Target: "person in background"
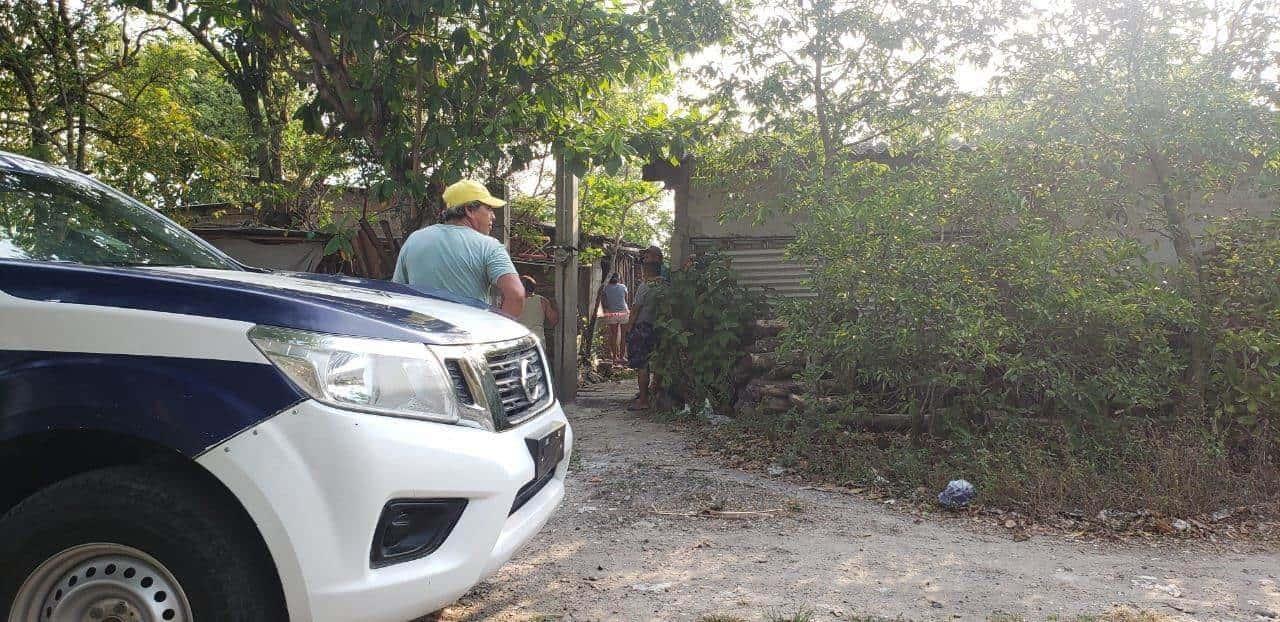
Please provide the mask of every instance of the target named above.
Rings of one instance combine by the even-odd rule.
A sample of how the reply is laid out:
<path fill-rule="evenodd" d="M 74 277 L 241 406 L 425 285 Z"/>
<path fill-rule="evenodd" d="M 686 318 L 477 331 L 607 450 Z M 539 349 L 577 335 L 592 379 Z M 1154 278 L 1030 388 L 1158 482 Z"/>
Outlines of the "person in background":
<path fill-rule="evenodd" d="M 641 260 L 642 264 L 654 264 L 658 267 L 656 273 L 661 279 L 665 280 L 669 278 L 668 270 L 664 262 L 663 253 L 660 247 L 656 246 L 650 246 L 641 252 Z"/>
<path fill-rule="evenodd" d="M 490 305 L 496 295 L 502 299 L 501 311 L 512 318 L 521 318 L 525 303 L 525 292 L 510 256 L 501 242 L 489 235 L 495 218 L 493 208 L 505 205 L 505 201 L 492 196 L 484 185 L 470 180 L 461 180 L 445 189 L 443 196 L 446 207 L 442 222 L 413 232 L 406 240 L 398 256 L 392 280 L 418 288 L 433 288 L 474 299 Z"/>
<path fill-rule="evenodd" d="M 526 299 L 523 311 L 518 320 L 531 331 L 541 345 L 544 341 L 545 327 L 554 327 L 558 322 L 559 314 L 553 302 L 535 292 L 536 282 L 531 276 L 520 276 L 526 295 Z"/>
<path fill-rule="evenodd" d="M 605 341 L 608 354 L 613 362 L 620 364 L 624 362 L 623 326 L 629 322 L 629 307 L 627 302 L 628 292 L 626 285 L 621 283 L 617 273 L 613 273 L 602 292 L 602 305 L 604 309 Z"/>
<path fill-rule="evenodd" d="M 628 366 L 637 371 L 638 393 L 629 410 L 637 411 L 650 409 L 658 384 L 649 367 L 649 357 L 657 343 L 656 320 L 656 288 L 660 282 L 661 252 L 657 253 L 656 260 L 646 251 L 643 266 L 644 282 L 637 287 L 632 306 L 630 320 L 627 329 L 627 346 Z M 648 250 L 656 250 L 655 246 Z"/>

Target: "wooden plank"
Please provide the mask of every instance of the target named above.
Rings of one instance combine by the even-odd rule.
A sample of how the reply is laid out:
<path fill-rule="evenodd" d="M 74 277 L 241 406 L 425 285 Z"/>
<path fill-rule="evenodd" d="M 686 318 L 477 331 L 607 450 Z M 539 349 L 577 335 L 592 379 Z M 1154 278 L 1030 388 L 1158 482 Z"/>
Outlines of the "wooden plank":
<path fill-rule="evenodd" d="M 386 238 L 390 244 L 394 254 L 398 258 L 402 245 L 401 240 L 394 236 L 390 224 L 388 220 L 381 220 L 379 224 Z"/>
<path fill-rule="evenodd" d="M 363 275 L 369 278 L 384 279 L 390 277 L 390 271 L 386 266 L 385 258 L 371 227 L 366 220 L 360 220 L 355 242 L 356 252 L 363 257 L 366 267 L 367 274 Z"/>
<path fill-rule="evenodd" d="M 571 403 L 575 400 L 578 386 L 578 354 L 577 343 L 579 319 L 579 263 L 576 248 L 579 240 L 578 179 L 568 171 L 563 155 L 556 155 L 555 193 L 556 213 L 556 303 L 561 315 L 553 346 L 554 356 L 554 377 L 558 397 L 562 403 Z"/>

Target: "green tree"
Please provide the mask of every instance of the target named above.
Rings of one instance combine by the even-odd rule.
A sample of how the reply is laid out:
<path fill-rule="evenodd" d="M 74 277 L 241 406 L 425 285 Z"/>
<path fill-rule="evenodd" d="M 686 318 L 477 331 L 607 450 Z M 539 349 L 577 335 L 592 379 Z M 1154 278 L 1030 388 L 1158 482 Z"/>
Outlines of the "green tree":
<path fill-rule="evenodd" d="M 671 211 L 662 205 L 662 189 L 658 184 L 638 180 L 633 177 L 609 175 L 602 172 L 585 175 L 581 186 L 580 209 L 581 226 L 584 233 L 611 237 L 620 236 L 621 240 L 643 245 L 652 243 L 663 244 L 669 236 L 672 219 Z"/>
<path fill-rule="evenodd" d="M 1040 147 L 1035 151 L 1068 156 L 1067 176 L 1086 176 L 1097 180 L 1100 190 L 1092 204 L 1111 204 L 1164 238 L 1176 254 L 1178 270 L 1171 275 L 1176 286 L 1197 306 L 1198 326 L 1190 337 L 1189 412 L 1202 414 L 1214 338 L 1210 324 L 1210 303 L 1203 282 L 1203 250 L 1197 241 L 1197 223 L 1205 221 L 1213 198 L 1263 179 L 1268 160 L 1274 162 L 1280 143 L 1276 111 L 1263 103 L 1280 48 L 1275 34 L 1280 23 L 1280 8 L 1273 3 L 1233 2 L 1208 4 L 1197 0 L 1129 0 L 1118 2 L 1076 1 L 1040 20 L 1038 28 L 1012 40 L 1007 54 L 1019 62 L 999 83 L 1012 99 L 1011 115 L 1036 133 L 1024 137 Z"/>
<path fill-rule="evenodd" d="M 151 41 L 138 52 L 134 63 L 111 78 L 108 85 L 113 91 L 132 94 L 128 100 L 110 110 L 104 122 L 118 139 L 98 144 L 92 164 L 95 173 L 119 188 L 173 214 L 184 205 L 238 200 L 246 195 L 249 175 L 244 145 L 251 143 L 251 131 L 233 92 L 225 86 L 218 67 L 197 45 L 179 35 Z"/>
<path fill-rule="evenodd" d="M 1274 173 L 1280 146 L 1276 111 L 1270 106 L 1260 58 L 1274 58 L 1274 38 L 1277 7 L 1242 4 L 1215 12 L 1193 1 L 1072 4 L 1011 40 L 1005 56 L 1016 61 L 1000 75 L 995 94 L 936 129 L 957 145 L 925 144 L 905 157 L 842 157 L 829 180 L 805 178 L 783 185 L 782 204 L 807 206 L 809 216 L 790 252 L 811 262 L 825 296 L 783 309 L 792 324 L 792 347 L 811 353 L 811 375 L 856 387 L 856 409 L 907 412 L 955 422 L 993 410 L 1103 421 L 1117 414 L 1183 412 L 1194 422 L 1206 422 L 1226 393 L 1257 409 L 1276 388 L 1265 337 L 1275 333 L 1265 295 L 1275 289 L 1245 265 L 1268 253 L 1270 245 L 1236 234 L 1203 240 L 1199 226 L 1218 218 L 1210 208 L 1229 191 L 1262 190 Z M 710 171 L 801 168 L 816 162 L 803 147 L 814 135 L 803 128 L 736 138 L 702 156 Z M 1151 262 L 1150 232 L 1172 248 L 1176 262 L 1167 268 Z M 1238 24 L 1212 38 L 1213 23 Z M 1209 265 L 1204 249 L 1216 248 L 1218 260 Z"/>
<path fill-rule="evenodd" d="M 590 108 L 614 83 L 625 84 L 642 75 L 663 71 L 675 56 L 718 38 L 723 16 L 722 6 L 713 0 L 686 2 L 660 0 L 629 4 L 627 10 L 588 0 L 561 0 L 537 3 L 477 2 L 374 2 L 357 5 L 338 1 L 288 5 L 262 0 L 249 0 L 248 5 L 266 30 L 289 39 L 300 48 L 308 61 L 294 75 L 315 88 L 316 98 L 299 113 L 313 130 L 325 129 L 365 143 L 371 156 L 383 166 L 386 177 L 379 190 L 380 199 L 405 192 L 421 204 L 406 224 L 419 226 L 431 212 L 423 203 L 443 181 L 473 171 L 497 172 L 500 177 L 533 161 L 537 145 L 551 144 L 570 152 L 572 165 L 583 171 L 591 158 L 607 158 L 608 154 L 582 152 L 580 111 Z"/>
<path fill-rule="evenodd" d="M 19 133 L 7 135 L 18 144 L 9 145 L 36 158 L 67 165 L 78 170 L 87 170 L 92 142 L 120 139 L 104 121 L 113 107 L 126 106 L 134 94 L 111 90 L 108 80 L 133 64 L 145 41 L 157 31 L 153 26 L 128 22 L 123 13 L 111 11 L 100 3 L 71 2 L 67 0 L 1 0 L 0 5 L 0 93 L 4 93 L 0 124 Z"/>
<path fill-rule="evenodd" d="M 262 13 L 243 3 L 226 0 L 184 0 L 180 2 L 155 2 L 151 0 L 127 0 L 126 4 L 142 10 L 178 28 L 200 46 L 217 65 L 240 102 L 250 133 L 245 142 L 249 149 L 256 176 L 255 189 L 261 204 L 260 217 L 266 224 L 287 226 L 291 224 L 289 187 L 285 180 L 285 136 L 292 112 L 301 102 L 293 79 L 285 73 L 285 65 L 292 61 L 292 48 L 286 38 L 262 28 Z"/>
<path fill-rule="evenodd" d="M 929 118 L 946 118 L 957 88 L 953 77 L 958 64 L 968 61 L 984 64 L 991 51 L 991 38 L 1010 13 L 998 0 L 947 0 L 787 0 L 758 4 L 737 22 L 731 44 L 725 47 L 724 58 L 701 69 L 699 73 L 717 99 L 730 104 L 741 102 L 752 119 L 765 129 L 792 132 L 810 127 L 816 144 L 814 169 L 829 176 L 840 156 L 884 140 L 905 129 L 926 126 Z"/>

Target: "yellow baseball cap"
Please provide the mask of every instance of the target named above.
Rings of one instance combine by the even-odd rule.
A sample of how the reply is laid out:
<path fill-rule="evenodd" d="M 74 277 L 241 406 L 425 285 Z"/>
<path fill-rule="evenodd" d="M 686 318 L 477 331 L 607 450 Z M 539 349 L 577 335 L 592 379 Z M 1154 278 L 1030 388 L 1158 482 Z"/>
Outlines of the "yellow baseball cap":
<path fill-rule="evenodd" d="M 442 192 L 446 207 L 451 208 L 468 203 L 477 201 L 492 207 L 500 207 L 506 204 L 506 201 L 492 196 L 487 188 L 482 184 L 476 181 L 463 179 L 449 186 Z"/>

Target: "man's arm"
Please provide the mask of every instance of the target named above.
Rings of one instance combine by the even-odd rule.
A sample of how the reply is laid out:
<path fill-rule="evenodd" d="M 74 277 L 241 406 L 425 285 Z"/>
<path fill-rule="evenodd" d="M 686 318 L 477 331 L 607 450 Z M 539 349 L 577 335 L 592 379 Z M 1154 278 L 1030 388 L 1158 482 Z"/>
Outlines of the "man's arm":
<path fill-rule="evenodd" d="M 554 327 L 558 322 L 559 318 L 559 314 L 553 302 L 545 297 L 541 299 L 543 307 L 543 311 L 549 326 Z"/>
<path fill-rule="evenodd" d="M 497 280 L 496 285 L 502 297 L 501 311 L 513 318 L 519 318 L 523 311 L 525 303 L 525 293 L 523 285 L 517 274 L 511 273 L 500 276 Z"/>
<path fill-rule="evenodd" d="M 398 256 L 391 281 L 403 284 L 408 284 L 407 271 L 405 263 L 405 249 L 403 246 Z"/>
<path fill-rule="evenodd" d="M 497 289 L 502 299 L 501 310 L 512 317 L 518 319 L 523 310 L 525 302 L 525 293 L 523 285 L 507 250 L 496 239 L 488 238 L 489 248 L 485 268 L 489 280 Z"/>

